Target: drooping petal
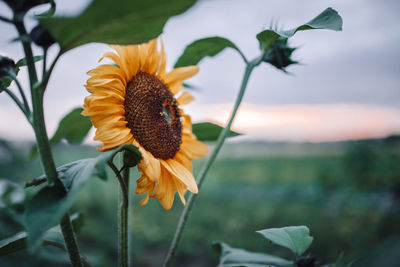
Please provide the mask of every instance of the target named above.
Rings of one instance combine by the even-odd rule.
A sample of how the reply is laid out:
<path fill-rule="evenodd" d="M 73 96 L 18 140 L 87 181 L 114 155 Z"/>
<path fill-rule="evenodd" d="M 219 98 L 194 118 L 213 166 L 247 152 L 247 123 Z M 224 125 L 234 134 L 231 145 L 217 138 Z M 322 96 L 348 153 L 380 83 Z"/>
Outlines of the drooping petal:
<path fill-rule="evenodd" d="M 153 192 L 150 197 L 155 198 L 157 198 L 165 209 L 169 210 L 172 206 L 174 198 L 175 190 L 175 185 L 172 179 L 171 175 L 162 168 L 162 174 L 159 181 L 156 186 L 155 190 Z"/>
<path fill-rule="evenodd" d="M 180 163 L 177 161 L 173 159 L 167 159 L 169 160 L 161 161 L 161 163 L 166 169 L 187 186 L 188 190 L 194 193 L 197 193 L 198 191 L 197 185 L 192 173 L 187 169 Z"/>
<path fill-rule="evenodd" d="M 152 156 L 149 152 L 145 151 L 141 153 L 146 155 L 146 162 L 142 162 L 138 164 L 138 169 L 147 176 L 150 180 L 154 181 L 158 181 L 161 174 L 161 170 L 160 161 Z"/>
<path fill-rule="evenodd" d="M 140 194 L 146 193 L 146 197 L 140 201 L 140 205 L 144 205 L 147 204 L 148 201 L 150 196 L 154 190 L 155 186 L 155 182 L 151 181 L 147 176 L 143 175 L 141 175 L 143 176 L 136 181 L 137 185 L 136 188 L 135 193 Z"/>

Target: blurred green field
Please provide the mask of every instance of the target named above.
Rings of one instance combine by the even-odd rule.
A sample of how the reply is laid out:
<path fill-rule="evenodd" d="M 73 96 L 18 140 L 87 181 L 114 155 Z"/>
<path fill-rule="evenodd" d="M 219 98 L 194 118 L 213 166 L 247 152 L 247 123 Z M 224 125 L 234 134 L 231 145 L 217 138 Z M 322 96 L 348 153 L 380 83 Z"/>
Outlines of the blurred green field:
<path fill-rule="evenodd" d="M 227 144 L 210 172 L 201 190 L 181 242 L 174 266 L 217 266 L 219 256 L 211 249 L 213 240 L 221 240 L 233 246 L 255 251 L 274 253 L 283 257 L 290 257 L 290 253 L 269 243 L 254 231 L 261 229 L 297 225 L 308 225 L 315 240 L 309 251 L 322 263 L 334 262 L 341 252 L 346 260 L 354 259 L 367 260 L 368 266 L 398 266 L 400 251 L 400 202 L 400 144 L 397 137 L 389 139 L 317 144 L 305 143 L 231 143 Z M 108 181 L 93 179 L 86 185 L 74 206 L 73 210 L 84 214 L 85 223 L 78 237 L 82 252 L 96 266 L 115 266 L 117 259 L 117 229 L 116 218 L 117 196 L 117 181 L 110 173 Z M 174 232 L 183 205 L 177 200 L 170 211 L 165 211 L 156 200 L 150 200 L 148 205 L 141 207 L 138 203 L 143 196 L 133 194 L 134 185 L 130 190 L 133 195 L 131 233 L 132 260 L 135 266 L 160 266 Z M 0 145 L 0 177 L 9 179 L 23 186 L 25 182 L 41 174 L 38 158 L 30 162 L 25 159 L 29 151 L 29 144 L 9 143 L 2 141 Z M 68 266 L 66 254 L 56 248 L 44 247 L 31 256 L 25 251 L 0 258 L 0 266 Z M 54 148 L 57 165 L 99 154 L 94 147 L 86 146 L 73 146 L 62 144 Z M 0 207 L 0 239 L 6 238 L 24 228 L 14 221 L 20 217 L 6 212 Z M 203 160 L 195 161 L 195 173 L 199 170 Z M 368 255 L 373 255 L 377 265 L 372 260 L 368 260 Z M 132 179 L 139 177 L 135 170 Z M 36 189 L 27 189 L 29 194 Z"/>

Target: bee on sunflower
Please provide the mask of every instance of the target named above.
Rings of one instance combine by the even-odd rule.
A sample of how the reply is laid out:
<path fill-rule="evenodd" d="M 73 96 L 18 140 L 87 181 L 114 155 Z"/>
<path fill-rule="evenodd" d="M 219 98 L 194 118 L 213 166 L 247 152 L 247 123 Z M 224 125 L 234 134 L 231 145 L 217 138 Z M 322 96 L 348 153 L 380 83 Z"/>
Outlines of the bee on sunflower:
<path fill-rule="evenodd" d="M 137 181 L 136 194 L 146 193 L 146 197 L 139 203 L 144 206 L 150 198 L 157 198 L 165 209 L 171 209 L 176 191 L 184 205 L 185 203 L 184 193 L 188 190 L 194 193 L 198 192 L 197 184 L 193 176 L 191 160 L 205 156 L 209 150 L 207 145 L 197 140 L 196 136 L 192 132 L 192 125 L 190 117 L 179 107 L 193 101 L 193 96 L 186 91 L 182 92 L 183 87 L 182 81 L 195 75 L 199 70 L 197 66 L 191 66 L 176 68 L 169 72 L 166 71 L 166 55 L 162 41 L 161 50 L 157 50 L 158 40 L 154 39 L 150 42 L 138 45 L 130 45 L 124 46 L 110 45 L 118 53 L 106 52 L 99 62 L 106 58 L 112 60 L 115 64 L 103 64 L 88 72 L 89 78 L 85 86 L 91 94 L 85 98 L 82 115 L 89 116 L 96 130 L 94 139 L 103 143 L 101 151 L 111 150 L 124 144 L 132 144 L 138 147 L 143 157 L 138 165 L 138 169 L 142 175 Z"/>

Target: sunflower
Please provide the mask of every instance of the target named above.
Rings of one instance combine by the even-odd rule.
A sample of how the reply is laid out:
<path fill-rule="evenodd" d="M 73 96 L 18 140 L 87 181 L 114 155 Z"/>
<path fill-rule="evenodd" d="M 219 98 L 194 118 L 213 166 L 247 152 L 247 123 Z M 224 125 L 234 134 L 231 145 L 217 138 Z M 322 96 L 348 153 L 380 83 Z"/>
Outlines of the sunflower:
<path fill-rule="evenodd" d="M 197 185 L 193 176 L 191 160 L 205 156 L 208 152 L 208 146 L 198 140 L 192 132 L 192 125 L 190 116 L 186 115 L 180 107 L 192 101 L 193 97 L 187 92 L 182 92 L 182 81 L 198 73 L 198 66 L 191 66 L 176 68 L 169 72 L 166 71 L 166 57 L 162 41 L 160 52 L 157 48 L 159 42 L 155 39 L 142 45 L 110 46 L 118 53 L 106 52 L 99 62 L 106 58 L 111 60 L 116 64 L 107 64 L 101 65 L 88 72 L 89 78 L 85 86 L 91 94 L 85 98 L 82 115 L 89 116 L 96 130 L 94 139 L 103 143 L 102 148 L 97 148 L 101 151 L 107 151 L 125 144 L 132 144 L 138 147 L 142 154 L 142 159 L 138 165 L 141 176 L 137 181 L 136 193 L 147 195 L 139 204 L 145 205 L 150 197 L 158 199 L 165 209 L 170 209 L 173 203 L 175 192 L 178 192 L 181 202 L 185 204 L 184 194 L 188 190 L 194 193 L 198 192 Z"/>

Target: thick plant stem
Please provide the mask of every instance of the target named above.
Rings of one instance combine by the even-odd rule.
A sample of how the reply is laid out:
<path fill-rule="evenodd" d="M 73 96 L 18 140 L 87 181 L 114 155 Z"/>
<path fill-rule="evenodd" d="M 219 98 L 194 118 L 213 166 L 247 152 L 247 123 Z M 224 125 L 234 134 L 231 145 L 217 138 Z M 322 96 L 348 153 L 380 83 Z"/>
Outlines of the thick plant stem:
<path fill-rule="evenodd" d="M 77 245 L 75 236 L 70 219 L 68 212 L 61 220 L 60 224 L 63 235 L 65 240 L 66 246 L 70 259 L 72 266 L 83 266 L 82 264 L 82 260 Z"/>
<path fill-rule="evenodd" d="M 43 109 L 43 90 L 40 88 L 36 88 L 36 90 L 32 90 L 33 121 L 34 128 L 38 149 L 41 159 L 44 171 L 48 180 L 49 185 L 51 186 L 57 178 L 58 175 L 55 164 L 45 125 Z M 82 263 L 78 247 L 73 229 L 71 225 L 70 219 L 68 213 L 61 219 L 60 225 L 66 245 L 70 260 L 73 266 L 83 266 Z"/>
<path fill-rule="evenodd" d="M 47 178 L 49 185 L 52 186 L 58 175 L 54 161 L 45 125 L 43 106 L 43 101 L 44 87 L 38 84 L 38 80 L 31 46 L 29 41 L 22 39 L 22 43 L 26 58 L 28 69 L 32 99 L 33 115 L 33 125 L 39 153 L 45 174 Z M 70 259 L 72 265 L 80 267 L 83 266 L 72 225 L 68 213 L 61 220 L 60 225 Z M 27 33 L 23 21 L 23 17 L 14 17 L 14 23 L 21 37 L 26 37 Z"/>
<path fill-rule="evenodd" d="M 29 75 L 29 77 L 31 89 L 34 87 L 38 80 L 36 70 L 34 64 L 34 60 L 32 50 L 29 41 L 22 39 L 21 43 L 22 43 L 26 59 Z M 14 23 L 20 36 L 20 37 L 27 38 L 27 34 L 23 21 L 23 17 L 14 16 Z"/>
<path fill-rule="evenodd" d="M 122 177 L 123 183 L 120 184 L 119 192 L 118 197 L 118 266 L 123 267 L 128 267 L 129 265 L 129 204 L 129 197 L 124 194 L 129 194 L 129 168 L 124 168 L 122 171 Z M 123 159 L 125 153 L 121 153 L 121 158 Z M 121 160 L 121 168 L 123 165 L 123 160 Z M 122 189 L 125 185 L 125 190 Z"/>
<path fill-rule="evenodd" d="M 43 167 L 45 173 L 48 180 L 49 185 L 53 185 L 54 182 L 58 175 L 56 169 L 52 152 L 47 133 L 44 119 L 43 106 L 43 96 L 39 90 L 32 90 L 33 116 L 33 125 L 37 143 L 39 153 Z"/>
<path fill-rule="evenodd" d="M 228 134 L 242 100 L 248 81 L 253 69 L 261 63 L 263 57 L 260 57 L 250 62 L 246 65 L 246 69 L 242 81 L 241 86 L 228 122 L 226 126 L 220 134 L 215 147 L 212 153 L 203 166 L 196 181 L 200 190 L 200 188 L 212 164 L 215 160 Z M 163 267 L 170 266 L 172 258 L 175 253 L 177 248 L 189 215 L 194 202 L 197 196 L 196 194 L 190 194 L 187 202 L 181 214 L 175 234 L 167 255 L 164 261 Z"/>

